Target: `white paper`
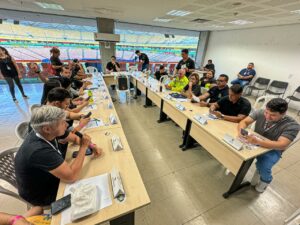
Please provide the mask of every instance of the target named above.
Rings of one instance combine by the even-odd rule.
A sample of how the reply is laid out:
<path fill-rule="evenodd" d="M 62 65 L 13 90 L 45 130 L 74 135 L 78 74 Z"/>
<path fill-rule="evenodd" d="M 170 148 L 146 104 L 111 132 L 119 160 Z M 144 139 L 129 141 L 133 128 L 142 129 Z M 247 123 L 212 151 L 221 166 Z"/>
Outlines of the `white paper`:
<path fill-rule="evenodd" d="M 96 119 L 91 119 L 85 127 L 86 129 L 90 128 L 94 128 L 102 126 L 104 126 L 104 122 L 100 119 L 94 120 Z"/>
<path fill-rule="evenodd" d="M 111 192 L 110 194 L 109 184 L 110 180 L 109 175 L 108 173 L 105 174 L 81 180 L 78 181 L 72 184 L 67 184 L 64 192 L 64 196 L 71 194 L 71 188 L 76 188 L 78 185 L 83 184 L 92 184 L 96 185 L 99 189 L 101 193 L 100 198 L 101 196 L 99 207 L 100 207 L 98 210 L 102 209 L 111 205 L 112 205 Z M 66 224 L 71 223 L 71 208 L 69 208 L 62 212 L 61 223 L 61 225 L 65 225 Z"/>
<path fill-rule="evenodd" d="M 176 102 L 188 102 L 188 99 L 186 98 L 174 98 Z"/>

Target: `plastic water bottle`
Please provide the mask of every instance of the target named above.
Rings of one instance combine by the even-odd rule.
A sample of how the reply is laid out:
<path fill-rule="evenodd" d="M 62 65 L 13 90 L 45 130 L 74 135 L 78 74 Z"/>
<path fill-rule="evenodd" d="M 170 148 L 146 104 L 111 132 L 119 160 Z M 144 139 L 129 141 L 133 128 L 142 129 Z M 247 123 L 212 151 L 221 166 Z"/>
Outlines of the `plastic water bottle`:
<path fill-rule="evenodd" d="M 94 100 L 93 99 L 93 92 L 90 90 L 88 90 L 88 96 L 90 97 L 89 100 L 89 104 L 93 104 Z"/>

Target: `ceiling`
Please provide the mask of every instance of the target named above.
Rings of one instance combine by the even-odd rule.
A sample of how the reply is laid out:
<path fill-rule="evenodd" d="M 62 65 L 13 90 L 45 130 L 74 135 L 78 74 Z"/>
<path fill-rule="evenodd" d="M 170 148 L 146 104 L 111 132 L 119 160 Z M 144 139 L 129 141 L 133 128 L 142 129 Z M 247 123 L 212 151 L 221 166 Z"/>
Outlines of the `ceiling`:
<path fill-rule="evenodd" d="M 296 10 L 300 10 L 300 0 L 253 0 L 249 1 L 241 0 L 153 0 L 113 0 L 109 1 L 105 0 L 74 0 L 70 1 L 58 0 L 35 0 L 42 2 L 59 4 L 65 9 L 64 11 L 44 9 L 35 4 L 33 0 L 0 0 L 0 8 L 7 9 L 44 13 L 89 18 L 101 17 L 114 19 L 118 21 L 125 22 L 158 26 L 199 31 L 204 30 L 221 30 L 242 29 L 250 27 L 258 27 L 279 25 L 300 23 L 300 14 L 294 14 L 290 12 Z M 171 16 L 166 13 L 172 10 L 182 10 L 191 12 L 190 14 L 182 17 Z M 244 25 L 237 25 L 228 23 L 235 20 L 246 20 L 254 23 Z M 163 19 L 173 19 L 169 22 L 154 22 L 155 17 Z M 196 19 L 209 20 L 205 22 L 191 22 Z M 42 19 L 47 21 L 47 15 Z M 0 18 L 5 16 L 0 13 Z"/>

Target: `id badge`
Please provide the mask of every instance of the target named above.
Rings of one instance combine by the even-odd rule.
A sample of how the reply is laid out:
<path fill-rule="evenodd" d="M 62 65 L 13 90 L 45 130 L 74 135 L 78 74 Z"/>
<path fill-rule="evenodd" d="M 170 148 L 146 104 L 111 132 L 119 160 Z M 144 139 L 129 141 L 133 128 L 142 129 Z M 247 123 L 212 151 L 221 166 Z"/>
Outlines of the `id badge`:
<path fill-rule="evenodd" d="M 8 64 L 7 66 L 7 70 L 9 70 L 10 72 L 11 68 Z"/>

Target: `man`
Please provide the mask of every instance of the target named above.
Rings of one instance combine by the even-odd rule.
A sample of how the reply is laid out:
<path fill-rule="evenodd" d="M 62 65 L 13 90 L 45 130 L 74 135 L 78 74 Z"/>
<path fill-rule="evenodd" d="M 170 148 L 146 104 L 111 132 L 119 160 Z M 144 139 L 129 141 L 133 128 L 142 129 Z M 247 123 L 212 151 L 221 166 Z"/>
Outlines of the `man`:
<path fill-rule="evenodd" d="M 140 50 L 136 50 L 135 53 L 137 55 L 139 59 L 139 63 L 143 64 L 142 65 L 141 71 L 148 70 L 149 68 L 149 60 L 148 56 L 144 53 L 141 53 Z"/>
<path fill-rule="evenodd" d="M 252 68 L 254 68 L 254 62 L 253 64 L 252 62 L 248 64 L 247 68 L 242 69 L 237 76 L 238 76 L 238 78 L 232 81 L 231 84 L 238 84 L 242 86 L 243 87 L 251 82 L 251 81 L 256 74 L 256 71 Z"/>
<path fill-rule="evenodd" d="M 182 60 L 180 60 L 176 67 L 174 71 L 174 75 L 177 74 L 178 70 L 183 69 L 185 69 L 186 75 L 188 78 L 190 74 L 195 71 L 195 63 L 189 56 L 189 50 L 187 49 L 183 49 L 181 52 Z"/>
<path fill-rule="evenodd" d="M 165 70 L 165 69 L 164 65 L 160 65 L 159 70 L 155 72 L 154 77 L 159 81 L 161 77 L 161 76 L 168 75 L 168 74 Z"/>
<path fill-rule="evenodd" d="M 106 72 L 108 73 L 115 72 L 119 72 L 120 70 L 120 66 L 118 62 L 117 63 L 116 58 L 115 56 L 111 56 L 111 61 L 107 63 L 106 68 Z"/>
<path fill-rule="evenodd" d="M 174 77 L 170 83 L 165 85 L 166 89 L 176 92 L 181 92 L 184 88 L 189 82 L 188 78 L 185 75 L 185 71 L 184 69 L 180 69 L 179 72 L 178 76 Z"/>
<path fill-rule="evenodd" d="M 19 195 L 34 206 L 48 206 L 55 201 L 60 180 L 67 183 L 73 183 L 78 179 L 84 162 L 86 150 L 89 146 L 91 144 L 89 136 L 85 135 L 81 138 L 79 150 L 77 157 L 71 163 L 67 163 L 62 156 L 60 149 L 60 145 L 57 140 L 57 137 L 61 136 L 65 133 L 67 126 L 65 119 L 65 111 L 59 108 L 51 106 L 42 106 L 33 111 L 30 122 L 33 129 L 27 136 L 18 151 L 15 158 L 15 172 Z M 98 157 L 101 153 L 98 148 L 93 150 L 94 157 Z"/>
<path fill-rule="evenodd" d="M 209 59 L 207 64 L 203 67 L 204 71 L 211 71 L 209 70 L 215 71 L 215 67 L 214 64 L 213 64 L 211 59 Z"/>
<path fill-rule="evenodd" d="M 215 86 L 211 88 L 205 93 L 203 95 L 199 96 L 200 104 L 201 107 L 210 107 L 212 103 L 214 103 L 221 99 L 223 97 L 228 96 L 229 90 L 229 88 L 227 84 L 229 79 L 229 78 L 227 75 L 223 74 L 221 74 L 217 80 L 217 86 Z M 206 102 L 206 101 L 209 97 L 209 102 Z"/>
<path fill-rule="evenodd" d="M 285 115 L 288 108 L 288 103 L 284 100 L 280 98 L 274 98 L 268 102 L 265 109 L 261 109 L 254 112 L 249 116 L 240 122 L 238 126 L 238 132 L 240 137 L 244 138 L 248 142 L 252 144 L 273 150 L 257 157 L 256 170 L 251 182 L 257 192 L 262 193 L 272 181 L 272 168 L 280 159 L 285 150 L 293 141 L 296 137 L 300 129 L 299 125 L 292 117 Z M 259 138 L 251 134 L 244 137 L 241 133 L 241 129 L 244 129 L 256 121 L 254 131 L 262 136 L 266 138 L 266 139 Z"/>
<path fill-rule="evenodd" d="M 210 107 L 210 112 L 219 118 L 225 120 L 238 123 L 239 122 L 248 116 L 251 110 L 251 105 L 249 101 L 245 98 L 241 96 L 242 94 L 243 88 L 239 85 L 238 84 L 231 86 L 229 89 L 229 95 L 222 98 L 215 103 L 213 103 Z"/>

